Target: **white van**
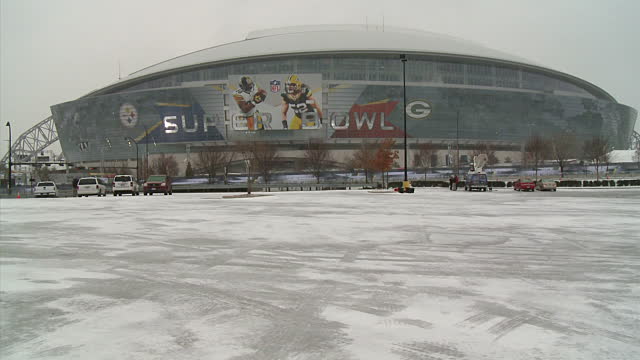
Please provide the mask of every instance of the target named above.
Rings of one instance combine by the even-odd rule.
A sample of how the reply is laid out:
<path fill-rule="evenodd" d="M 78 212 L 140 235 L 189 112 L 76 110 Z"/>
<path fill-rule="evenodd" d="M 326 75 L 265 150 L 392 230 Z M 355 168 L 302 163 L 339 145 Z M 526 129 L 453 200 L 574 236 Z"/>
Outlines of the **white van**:
<path fill-rule="evenodd" d="M 95 177 L 87 177 L 79 179 L 77 187 L 77 196 L 80 197 L 84 196 L 88 197 L 89 195 L 106 196 L 107 191 L 106 186 L 102 180 Z"/>

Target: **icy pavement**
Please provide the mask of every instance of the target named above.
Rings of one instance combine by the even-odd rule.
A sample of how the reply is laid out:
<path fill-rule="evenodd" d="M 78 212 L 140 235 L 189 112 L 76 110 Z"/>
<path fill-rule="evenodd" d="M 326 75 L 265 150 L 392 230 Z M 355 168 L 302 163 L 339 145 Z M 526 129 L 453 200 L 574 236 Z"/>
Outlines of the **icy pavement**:
<path fill-rule="evenodd" d="M 524 359 L 640 359 L 640 189 L 560 190 L 556 193 L 522 193 L 506 190 L 483 193 L 452 192 L 442 189 L 418 189 L 415 194 L 374 194 L 363 191 L 275 193 L 271 196 L 241 199 L 222 199 L 222 194 L 176 194 L 172 196 L 38 199 L 3 199 L 0 203 L 0 359 Z"/>

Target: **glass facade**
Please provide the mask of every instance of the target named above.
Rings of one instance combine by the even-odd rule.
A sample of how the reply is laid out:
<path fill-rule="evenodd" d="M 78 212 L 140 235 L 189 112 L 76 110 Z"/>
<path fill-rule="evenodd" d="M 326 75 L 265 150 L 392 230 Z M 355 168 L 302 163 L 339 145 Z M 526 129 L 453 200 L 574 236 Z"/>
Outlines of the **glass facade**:
<path fill-rule="evenodd" d="M 168 75 L 51 107 L 62 147 L 68 161 L 95 161 L 134 158 L 135 150 L 124 137 L 131 137 L 139 143 L 141 153 L 184 153 L 186 148 L 215 142 L 219 143 L 252 140 L 276 141 L 282 144 L 304 143 L 310 139 L 324 139 L 342 144 L 350 139 L 404 137 L 403 110 L 402 64 L 396 55 L 362 55 L 311 56 L 268 59 L 215 65 Z M 605 94 L 588 91 L 566 80 L 549 75 L 499 63 L 469 61 L 463 62 L 425 56 L 412 58 L 406 63 L 407 97 L 407 136 L 416 139 L 450 140 L 457 138 L 478 142 L 496 141 L 521 142 L 533 134 L 550 136 L 558 132 L 570 131 L 583 140 L 596 135 L 605 135 L 617 149 L 628 147 L 637 115 L 636 110 L 610 100 Z M 239 76 L 268 77 L 268 74 L 297 75 L 304 81 L 306 75 L 321 78 L 321 86 L 310 90 L 310 95 L 315 91 L 321 124 L 295 131 L 252 131 L 236 126 L 234 96 Z M 282 82 L 260 83 L 272 104 L 271 110 L 261 110 L 261 120 L 279 122 L 282 115 L 278 109 L 285 93 Z"/>
<path fill-rule="evenodd" d="M 402 81 L 402 72 L 401 63 L 396 55 L 369 55 L 355 56 L 339 55 L 331 56 L 324 55 L 320 56 L 310 56 L 216 65 L 211 67 L 174 74 L 143 82 L 139 84 L 116 90 L 122 92 L 182 86 L 186 83 L 198 81 L 224 81 L 232 74 L 317 73 L 322 74 L 324 80 L 385 81 Z M 574 93 L 580 96 L 593 97 L 597 96 L 565 80 L 530 71 L 495 63 L 469 63 L 448 61 L 427 57 L 412 57 L 407 63 L 407 82 L 414 82 L 493 87 L 530 90 L 545 92 L 561 91 Z"/>

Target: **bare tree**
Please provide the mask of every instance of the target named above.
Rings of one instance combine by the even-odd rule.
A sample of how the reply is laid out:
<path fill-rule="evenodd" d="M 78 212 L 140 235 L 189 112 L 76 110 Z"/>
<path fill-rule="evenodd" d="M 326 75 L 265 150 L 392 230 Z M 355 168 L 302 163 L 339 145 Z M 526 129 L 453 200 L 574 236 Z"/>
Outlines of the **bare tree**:
<path fill-rule="evenodd" d="M 247 175 L 247 193 L 250 194 L 252 193 L 252 186 L 254 179 L 252 178 L 253 168 L 255 164 L 253 146 L 252 142 L 241 142 L 236 146 L 239 152 L 246 165 Z"/>
<path fill-rule="evenodd" d="M 242 153 L 245 160 L 249 162 L 249 166 L 251 169 L 255 169 L 256 174 L 262 175 L 264 183 L 268 184 L 270 180 L 272 172 L 279 158 L 279 154 L 275 144 L 264 142 L 259 142 L 255 141 L 241 144 L 240 147 Z M 249 181 L 253 181 L 250 178 Z"/>
<path fill-rule="evenodd" d="M 538 168 L 542 162 L 543 162 L 549 151 L 548 141 L 538 135 L 530 136 L 525 145 L 525 154 L 526 158 L 535 168 L 535 177 L 537 181 Z"/>
<path fill-rule="evenodd" d="M 153 160 L 152 165 L 152 171 L 156 174 L 166 175 L 171 176 L 176 176 L 178 173 L 178 163 L 173 155 L 167 155 L 161 152 L 160 156 Z"/>
<path fill-rule="evenodd" d="M 228 175 L 232 164 L 234 160 L 235 161 L 237 156 L 237 152 L 234 150 L 227 152 L 227 155 L 225 161 L 223 170 L 224 174 L 224 183 L 228 185 Z"/>
<path fill-rule="evenodd" d="M 353 155 L 353 163 L 355 167 L 360 168 L 365 170 L 365 182 L 368 183 L 369 181 L 369 176 L 374 169 L 374 164 L 375 154 L 377 150 L 377 147 L 375 143 L 371 143 L 366 141 L 362 142 L 360 147 Z"/>
<path fill-rule="evenodd" d="M 104 168 L 104 172 L 108 174 L 113 174 L 130 175 L 132 172 L 132 170 L 128 165 L 126 161 L 121 161 L 117 162 L 112 162 L 106 166 Z"/>
<path fill-rule="evenodd" d="M 561 178 L 565 177 L 564 176 L 564 169 L 569 159 L 577 157 L 578 148 L 577 143 L 576 136 L 570 133 L 565 132 L 554 135 L 549 142 L 551 143 L 552 155 L 557 162 L 560 168 L 561 172 Z"/>
<path fill-rule="evenodd" d="M 373 161 L 373 168 L 377 171 L 381 172 L 382 176 L 382 184 L 383 188 L 386 188 L 384 177 L 384 173 L 389 171 L 392 168 L 394 160 L 398 159 L 398 152 L 393 150 L 393 146 L 395 145 L 395 140 L 388 138 L 381 142 L 376 152 Z"/>
<path fill-rule="evenodd" d="M 610 160 L 610 156 L 611 146 L 606 138 L 600 136 L 596 136 L 591 139 L 586 141 L 585 142 L 583 148 L 584 159 L 590 161 L 597 166 L 596 167 L 597 180 L 599 180 L 599 168 L 601 164 L 608 164 Z"/>
<path fill-rule="evenodd" d="M 140 174 L 140 178 L 143 179 L 147 179 L 149 176 L 150 171 L 149 162 L 147 158 L 145 157 L 141 162 Z"/>
<path fill-rule="evenodd" d="M 279 154 L 276 145 L 271 143 L 263 142 L 255 142 L 255 151 L 256 153 L 254 157 L 256 161 L 256 169 L 260 175 L 262 175 L 264 181 L 267 185 L 270 181 L 273 170 L 279 159 Z"/>
<path fill-rule="evenodd" d="M 427 179 L 427 172 L 429 168 L 433 166 L 432 161 L 433 155 L 437 154 L 437 149 L 433 144 L 429 143 L 422 143 L 418 145 L 418 151 L 414 155 L 414 167 L 419 168 L 423 168 L 424 170 L 425 182 Z"/>
<path fill-rule="evenodd" d="M 491 144 L 485 143 L 478 143 L 473 151 L 472 150 L 471 158 L 481 154 L 486 154 L 488 158 L 487 165 L 493 165 L 498 164 L 499 160 L 495 154 L 495 148 Z"/>
<path fill-rule="evenodd" d="M 230 155 L 226 152 L 223 152 L 221 147 L 208 146 L 198 153 L 196 161 L 196 166 L 199 170 L 207 173 L 208 177 L 208 183 L 210 184 L 215 182 L 215 178 L 218 170 L 227 164 L 227 159 Z"/>
<path fill-rule="evenodd" d="M 47 165 L 41 165 L 36 171 L 37 176 L 39 181 L 49 181 L 50 179 L 50 175 L 51 173 Z"/>
<path fill-rule="evenodd" d="M 187 164 L 185 171 L 185 177 L 189 178 L 194 176 L 194 173 L 193 168 L 190 161 Z"/>
<path fill-rule="evenodd" d="M 325 142 L 319 141 L 309 141 L 307 148 L 304 153 L 305 165 L 307 169 L 309 169 L 317 180 L 317 183 L 320 183 L 320 179 L 322 174 L 328 167 L 332 159 L 329 147 Z"/>

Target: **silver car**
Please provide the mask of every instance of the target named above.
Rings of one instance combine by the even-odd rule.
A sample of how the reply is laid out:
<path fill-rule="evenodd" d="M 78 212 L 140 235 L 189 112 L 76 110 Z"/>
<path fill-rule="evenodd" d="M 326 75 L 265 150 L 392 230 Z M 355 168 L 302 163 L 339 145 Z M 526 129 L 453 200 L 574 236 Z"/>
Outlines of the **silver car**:
<path fill-rule="evenodd" d="M 556 191 L 557 189 L 557 185 L 555 181 L 551 180 L 538 180 L 535 185 L 535 190 L 542 191 Z"/>

